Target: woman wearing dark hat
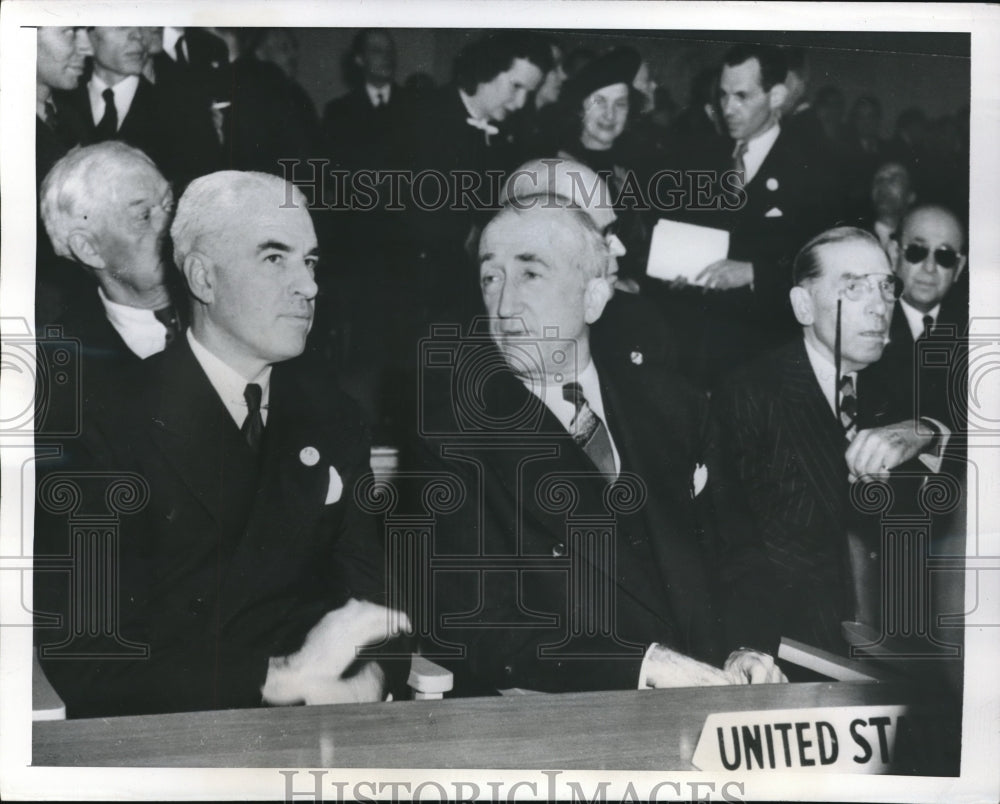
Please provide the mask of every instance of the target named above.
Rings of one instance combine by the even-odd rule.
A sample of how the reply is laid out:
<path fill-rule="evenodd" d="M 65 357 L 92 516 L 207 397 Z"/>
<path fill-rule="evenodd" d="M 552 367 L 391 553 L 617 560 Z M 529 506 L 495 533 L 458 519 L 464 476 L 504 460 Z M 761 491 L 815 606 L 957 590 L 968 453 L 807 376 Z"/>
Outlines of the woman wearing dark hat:
<path fill-rule="evenodd" d="M 559 156 L 580 161 L 601 175 L 607 182 L 620 224 L 618 234 L 629 252 L 620 264 L 619 285 L 621 289 L 637 292 L 639 279 L 644 275 L 651 233 L 640 211 L 616 203 L 634 166 L 632 156 L 620 149 L 621 136 L 626 129 L 631 107 L 632 83 L 641 64 L 641 57 L 633 48 L 621 47 L 608 52 L 583 67 L 563 88 L 563 98 L 570 115 L 567 119 L 568 129 L 562 139 Z M 643 190 L 634 177 L 635 186 L 627 194 L 634 199 L 634 191 Z"/>

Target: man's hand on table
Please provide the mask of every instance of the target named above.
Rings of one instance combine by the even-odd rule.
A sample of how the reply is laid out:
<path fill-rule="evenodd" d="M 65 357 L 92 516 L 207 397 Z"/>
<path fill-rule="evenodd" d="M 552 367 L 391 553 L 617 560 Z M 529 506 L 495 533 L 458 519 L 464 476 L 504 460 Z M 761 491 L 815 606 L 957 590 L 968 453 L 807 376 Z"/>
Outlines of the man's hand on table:
<path fill-rule="evenodd" d="M 731 652 L 724 665 L 724 671 L 732 684 L 787 683 L 787 678 L 769 654 L 746 648 L 741 648 Z"/>
<path fill-rule="evenodd" d="M 640 682 L 640 689 L 647 687 L 659 688 L 784 682 L 788 680 L 769 655 L 750 649 L 742 648 L 732 652 L 721 670 L 713 666 L 697 660 L 659 644 L 655 644 L 650 647 L 642 666 Z"/>
<path fill-rule="evenodd" d="M 370 602 L 351 599 L 343 607 L 329 612 L 310 630 L 300 651 L 285 657 L 272 657 L 262 692 L 263 701 L 271 705 L 344 703 L 381 701 L 384 697 L 384 673 L 374 660 L 359 661 L 356 656 L 357 649 L 378 643 L 412 629 L 409 620 L 404 613 Z"/>

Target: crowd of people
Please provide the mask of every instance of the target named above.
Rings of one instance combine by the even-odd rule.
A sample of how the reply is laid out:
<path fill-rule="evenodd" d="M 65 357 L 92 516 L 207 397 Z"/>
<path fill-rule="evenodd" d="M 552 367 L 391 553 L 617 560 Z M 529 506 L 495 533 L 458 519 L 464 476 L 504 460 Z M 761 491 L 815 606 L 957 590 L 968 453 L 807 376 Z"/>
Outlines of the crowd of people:
<path fill-rule="evenodd" d="M 453 670 L 457 694 L 782 682 L 801 673 L 774 660 L 781 636 L 844 655 L 860 631 L 875 645 L 889 627 L 878 596 L 888 577 L 879 512 L 858 502 L 861 486 L 892 483 L 895 512 L 921 510 L 928 484 L 944 484 L 953 500 L 931 512 L 934 532 L 952 537 L 962 526 L 965 331 L 967 323 L 968 110 L 934 121 L 915 108 L 901 113 L 893 140 L 882 141 L 879 99 L 863 95 L 848 112 L 836 86 L 811 91 L 807 50 L 766 44 L 734 44 L 717 67 L 695 77 L 689 106 L 678 111 L 638 50 L 568 51 L 552 36 L 526 31 L 487 32 L 457 53 L 451 83 L 437 88 L 424 74 L 399 84 L 392 32 L 360 30 L 342 63 L 351 91 L 317 111 L 297 79 L 298 43 L 287 29 L 38 28 L 36 324 L 79 344 L 81 388 L 63 398 L 40 386 L 49 407 L 37 422 L 39 443 L 58 444 L 58 457 L 39 461 L 35 528 L 37 640 L 44 669 L 74 717 L 277 704 L 377 700 L 393 689 L 399 659 L 420 648 Z M 646 272 L 660 219 L 726 233 L 726 252 L 667 282 Z M 368 470 L 372 441 L 399 449 L 401 470 L 389 509 Z M 115 510 L 113 528 L 80 530 L 73 522 L 118 499 L 100 483 L 133 482 L 133 500 Z M 411 524 L 405 548 L 392 540 L 394 515 Z M 70 511 L 61 483 L 79 488 Z"/>

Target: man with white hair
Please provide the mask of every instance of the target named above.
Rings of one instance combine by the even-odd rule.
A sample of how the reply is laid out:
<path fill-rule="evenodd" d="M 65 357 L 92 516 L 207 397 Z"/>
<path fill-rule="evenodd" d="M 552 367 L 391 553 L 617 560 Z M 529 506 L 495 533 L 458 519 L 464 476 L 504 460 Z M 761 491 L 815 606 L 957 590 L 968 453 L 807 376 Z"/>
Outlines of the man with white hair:
<path fill-rule="evenodd" d="M 718 504 L 726 483 L 713 464 L 714 445 L 704 397 L 678 378 L 639 356 L 611 356 L 592 349 L 591 330 L 611 297 L 608 244 L 589 215 L 554 194 L 517 197 L 485 227 L 478 247 L 481 294 L 489 315 L 487 339 L 460 340 L 448 373 L 436 356 L 424 368 L 423 468 L 445 471 L 465 483 L 458 503 L 436 512 L 434 554 L 450 558 L 448 580 L 432 589 L 432 637 L 438 644 L 461 645 L 462 657 L 449 662 L 459 694 L 520 687 L 548 692 L 778 681 L 782 677 L 769 655 L 735 646 L 769 647 L 721 611 L 749 611 L 766 624 L 766 577 L 755 572 L 762 565 L 733 507 Z M 601 520 L 601 527 L 579 528 L 580 522 Z"/>
<path fill-rule="evenodd" d="M 58 161 L 46 177 L 40 189 L 41 216 L 56 255 L 77 263 L 96 282 L 96 289 L 80 295 L 60 319 L 65 335 L 80 339 L 85 356 L 119 360 L 144 359 L 164 349 L 180 332 L 181 316 L 171 299 L 164 248 L 173 209 L 173 193 L 167 181 L 145 153 L 116 140 L 75 149 Z"/>
<path fill-rule="evenodd" d="M 382 700 L 384 676 L 376 662 L 356 657 L 356 650 L 408 625 L 376 602 L 385 598 L 384 554 L 373 520 L 356 506 L 354 485 L 368 473 L 370 443 L 354 403 L 342 395 L 323 370 L 301 356 L 315 311 L 317 240 L 303 196 L 283 180 L 264 174 L 224 171 L 194 180 L 181 197 L 172 229 L 175 262 L 185 277 L 192 300 L 191 325 L 175 347 L 140 365 L 137 379 L 88 420 L 73 468 L 91 477 L 139 478 L 148 501 L 120 519 L 116 584 L 107 602 L 113 633 L 75 633 L 68 642 L 40 627 L 41 655 L 47 674 L 74 717 L 247 707 L 270 704 Z M 96 620 L 100 599 L 73 596 L 59 573 L 39 572 L 36 578 L 36 609 L 63 615 L 67 623 Z M 66 554 L 66 523 L 46 508 L 45 482 L 40 493 L 43 517 L 35 544 L 44 556 Z"/>
<path fill-rule="evenodd" d="M 608 302 L 600 318 L 592 325 L 594 348 L 631 359 L 636 356 L 645 361 L 657 361 L 672 369 L 677 365 L 677 338 L 671 322 L 667 322 L 655 305 L 643 296 L 630 292 L 618 292 L 618 258 L 626 255 L 626 248 L 617 235 L 618 218 L 608 184 L 591 168 L 574 160 L 556 156 L 527 161 L 511 173 L 501 191 L 500 200 L 515 206 L 522 199 L 536 199 L 547 194 L 553 194 L 586 212 L 605 240 L 608 255 L 607 278 L 616 291 Z"/>

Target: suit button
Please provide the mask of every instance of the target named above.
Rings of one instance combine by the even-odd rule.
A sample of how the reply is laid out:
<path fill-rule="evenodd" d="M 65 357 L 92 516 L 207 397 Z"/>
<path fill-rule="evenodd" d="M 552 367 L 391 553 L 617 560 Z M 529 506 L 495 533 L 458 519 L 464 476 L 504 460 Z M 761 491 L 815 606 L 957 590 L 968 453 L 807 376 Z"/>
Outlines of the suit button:
<path fill-rule="evenodd" d="M 552 555 L 555 557 L 562 557 L 566 555 L 567 551 L 565 543 L 560 542 L 552 548 Z"/>
<path fill-rule="evenodd" d="M 509 676 L 512 675 L 513 669 L 511 665 L 505 665 L 503 669 L 504 673 Z"/>
<path fill-rule="evenodd" d="M 874 552 L 870 552 L 869 557 L 872 560 L 876 560 L 878 557 L 878 553 L 873 551 Z"/>
<path fill-rule="evenodd" d="M 199 596 L 189 601 L 189 609 L 190 613 L 196 616 L 200 616 L 205 613 L 207 606 L 205 599 Z"/>

